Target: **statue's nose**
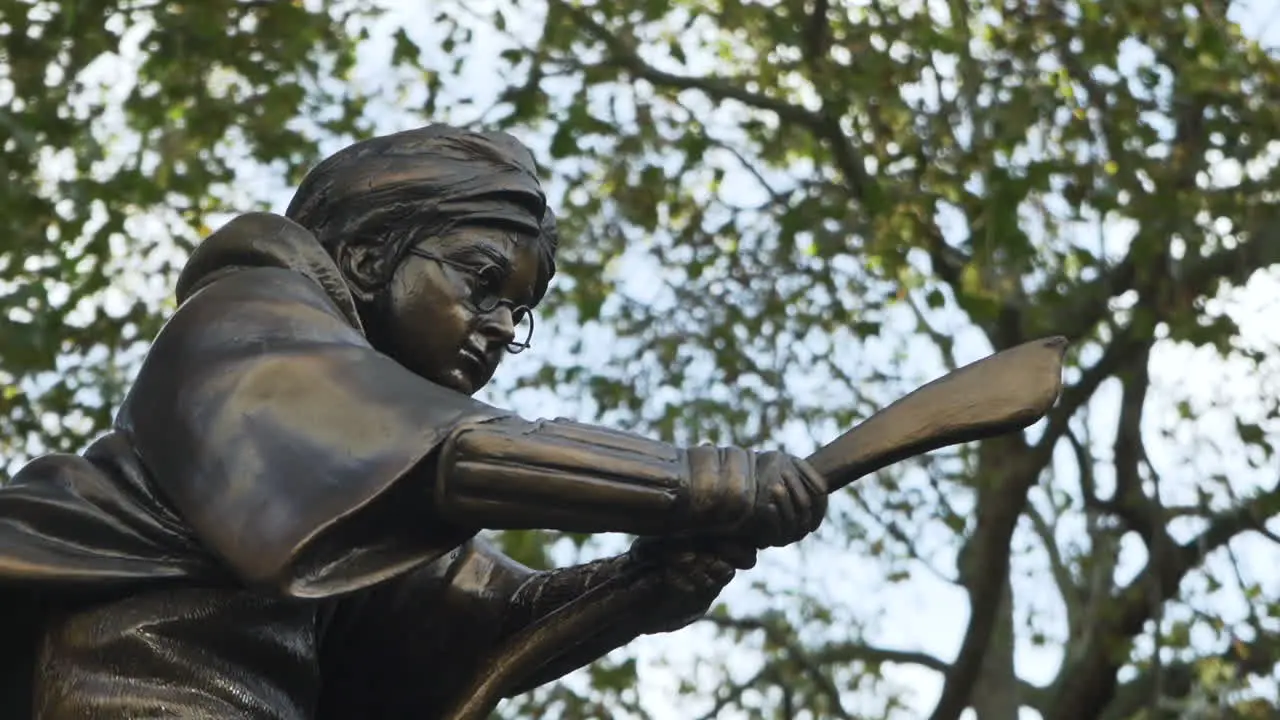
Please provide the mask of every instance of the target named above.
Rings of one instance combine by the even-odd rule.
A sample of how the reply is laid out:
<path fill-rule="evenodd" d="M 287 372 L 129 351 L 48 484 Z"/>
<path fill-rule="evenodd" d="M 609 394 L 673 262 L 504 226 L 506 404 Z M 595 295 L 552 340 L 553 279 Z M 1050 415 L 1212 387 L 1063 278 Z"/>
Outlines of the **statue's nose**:
<path fill-rule="evenodd" d="M 506 345 L 514 341 L 515 337 L 515 326 L 512 308 L 503 304 L 484 314 L 481 318 L 480 328 L 486 339 L 491 342 Z"/>

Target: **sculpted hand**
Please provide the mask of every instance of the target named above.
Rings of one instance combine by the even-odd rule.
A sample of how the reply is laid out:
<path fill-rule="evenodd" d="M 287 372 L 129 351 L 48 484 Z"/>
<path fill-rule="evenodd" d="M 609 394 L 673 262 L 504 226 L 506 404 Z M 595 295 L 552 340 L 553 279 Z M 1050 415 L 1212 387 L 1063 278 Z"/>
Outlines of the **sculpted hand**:
<path fill-rule="evenodd" d="M 782 452 L 770 451 L 755 454 L 756 502 L 752 518 L 748 523 L 748 537 L 756 541 L 758 547 L 783 546 L 798 541 L 818 528 L 824 518 L 827 507 L 827 485 L 825 479 L 805 461 Z"/>
<path fill-rule="evenodd" d="M 698 534 L 733 537 L 761 548 L 787 545 L 802 538 L 817 528 L 823 519 L 827 505 L 827 485 L 825 479 L 804 460 L 777 451 L 753 452 L 737 447 L 714 447 L 705 445 L 687 449 L 691 472 L 691 491 L 689 507 Z"/>
<path fill-rule="evenodd" d="M 629 559 L 644 573 L 642 582 L 649 583 L 655 600 L 643 621 L 643 633 L 669 632 L 682 628 L 704 615 L 720 592 L 734 577 L 736 570 L 752 568 L 756 562 L 756 550 L 740 541 L 705 538 L 638 538 L 630 548 Z"/>

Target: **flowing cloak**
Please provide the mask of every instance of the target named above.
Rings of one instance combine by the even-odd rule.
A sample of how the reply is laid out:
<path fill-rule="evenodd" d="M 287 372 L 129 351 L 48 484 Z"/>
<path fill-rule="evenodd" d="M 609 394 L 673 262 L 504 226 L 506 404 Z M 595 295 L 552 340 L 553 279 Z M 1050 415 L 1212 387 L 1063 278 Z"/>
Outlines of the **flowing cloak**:
<path fill-rule="evenodd" d="M 448 526 L 431 514 L 431 454 L 456 424 L 508 414 L 418 377 L 369 346 L 339 270 L 309 231 L 277 215 L 251 214 L 233 221 L 198 247 L 179 282 L 180 307 L 158 335 L 109 434 L 78 455 L 51 454 L 28 463 L 0 492 L 0 684 L 0 717 L 22 717 L 21 703 L 30 696 L 31 664 L 44 621 L 59 609 L 195 588 L 311 608 L 381 593 L 391 598 L 378 605 L 384 641 L 395 634 L 394 615 L 409 612 L 419 594 L 385 580 L 415 576 L 413 582 L 439 588 L 454 583 L 465 594 L 494 595 L 528 571 L 470 542 L 476 530 Z M 445 592 L 438 601 L 466 612 L 481 612 Z M 99 617 L 80 632 L 109 632 Z M 360 630 L 350 637 L 373 643 L 378 634 Z M 200 615 L 199 598 L 177 614 Z M 249 616 L 226 612 L 224 620 L 232 625 Z M 315 698 L 299 702 L 315 713 Z M 421 626 L 418 635 L 440 631 Z"/>

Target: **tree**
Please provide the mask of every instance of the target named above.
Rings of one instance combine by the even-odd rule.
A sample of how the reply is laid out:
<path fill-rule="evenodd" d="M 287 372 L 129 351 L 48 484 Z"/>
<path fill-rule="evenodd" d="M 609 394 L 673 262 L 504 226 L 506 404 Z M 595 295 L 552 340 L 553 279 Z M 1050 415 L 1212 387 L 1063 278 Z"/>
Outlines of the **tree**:
<path fill-rule="evenodd" d="M 0 447 L 14 460 L 47 450 L 74 450 L 105 425 L 127 385 L 128 372 L 158 327 L 177 267 L 217 213 L 250 209 L 263 201 L 250 199 L 236 187 L 251 166 L 296 180 L 317 158 L 317 136 L 359 134 L 365 97 L 347 86 L 329 81 L 350 72 L 358 39 L 344 28 L 373 10 L 358 3 L 333 14 L 308 11 L 299 4 L 225 1 L 194 3 L 2 1 L 0 7 L 0 191 L 0 299 L 7 313 L 0 331 Z"/>
<path fill-rule="evenodd" d="M 504 390 L 517 409 L 531 397 L 587 398 L 574 412 L 671 438 L 806 450 L 945 368 L 1041 335 L 1065 334 L 1075 343 L 1063 399 L 1034 431 L 912 461 L 838 497 L 822 537 L 756 574 L 701 625 L 663 642 L 680 671 L 681 717 L 916 717 L 923 706 L 903 683 L 933 674 L 941 687 L 924 712 L 946 720 L 972 706 L 980 720 L 1004 720 L 1029 707 L 1045 718 L 1171 717 L 1212 706 L 1262 718 L 1251 679 L 1273 674 L 1280 651 L 1276 590 L 1247 565 L 1273 541 L 1280 494 L 1274 475 L 1276 336 L 1248 313 L 1279 263 L 1274 143 L 1280 127 L 1280 65 L 1226 3 L 1113 0 L 897 3 L 796 0 L 744 3 L 517 1 L 443 4 L 430 33 L 386 15 L 398 87 L 422 83 L 423 116 L 504 126 L 542 145 L 565 232 L 560 274 L 545 312 L 558 334 L 551 356 Z M 322 147 L 370 131 L 369 90 L 343 80 L 378 11 L 360 3 L 330 14 L 294 4 L 246 2 L 141 5 L 0 2 L 4 78 L 18 102 L 6 113 L 0 293 L 5 293 L 3 435 L 10 455 L 77 446 L 105 423 L 137 353 L 162 316 L 163 279 L 210 218 L 248 202 L 234 186 L 253 171 L 293 179 Z M 620 652 L 577 677 L 509 704 L 508 716 L 652 717 L 655 683 L 634 652 Z M 908 646 L 914 629 L 877 599 L 911 594 L 933 613 L 963 604 L 950 638 Z M 94 62 L 136 41 L 139 79 L 124 101 L 94 96 Z M 605 549 L 579 539 L 510 533 L 508 549 L 537 564 Z M 165 254 L 154 286 L 135 288 L 122 313 L 107 289 L 123 259 Z M 504 79 L 492 108 L 472 93 L 476 71 Z M 103 108 L 125 110 L 120 128 L 82 130 Z M 839 580 L 830 568 L 860 575 L 876 592 Z M 706 638 L 694 652 L 679 652 L 680 637 Z M 136 218 L 167 221 L 151 233 Z"/>
<path fill-rule="evenodd" d="M 826 436 L 886 397 L 912 367 L 898 356 L 860 376 L 851 351 L 874 353 L 888 335 L 899 352 L 943 364 L 1053 333 L 1069 335 L 1077 349 L 1063 400 L 1037 434 L 992 441 L 881 479 L 884 493 L 864 492 L 843 534 L 881 562 L 886 578 L 912 577 L 918 567 L 951 555 L 971 613 L 957 653 L 945 662 L 847 642 L 824 617 L 713 618 L 724 629 L 755 628 L 777 647 L 761 670 L 778 688 L 764 705 L 807 704 L 817 716 L 837 716 L 833 688 L 886 662 L 917 663 L 938 671 L 945 682 L 932 718 L 955 718 L 971 703 L 980 718 L 1011 718 L 1025 705 L 1048 717 L 1130 717 L 1155 696 L 1186 697 L 1188 673 L 1232 637 L 1224 656 L 1241 675 L 1273 671 L 1274 608 L 1252 583 L 1241 581 L 1248 617 L 1233 627 L 1195 583 L 1215 592 L 1238 583 L 1227 560 L 1280 509 L 1280 485 L 1245 470 L 1269 467 L 1274 413 L 1245 400 L 1226 405 L 1237 431 L 1210 435 L 1250 462 L 1228 470 L 1207 446 L 1176 447 L 1211 410 L 1185 388 L 1154 386 L 1153 371 L 1199 347 L 1262 378 L 1271 368 L 1257 337 L 1244 336 L 1222 299 L 1280 260 L 1273 174 L 1277 60 L 1230 19 L 1226 3 L 1064 2 L 835 3 L 819 0 L 748 3 L 624 2 L 598 5 L 546 0 L 540 30 L 512 37 L 510 85 L 499 125 L 544 129 L 566 190 L 563 211 L 570 223 L 575 281 L 566 293 L 582 320 L 600 321 L 621 339 L 610 362 L 550 369 L 544 379 L 586 383 L 615 420 L 678 437 L 731 437 L 748 444 L 777 439 L 794 423 Z M 1064 624 L 1029 619 L 1009 574 L 1030 543 L 1043 560 L 1034 571 L 1056 582 Z M 1051 683 L 1031 688 L 1017 679 L 1014 644 L 1026 636 L 1060 646 L 1063 658 Z M 660 266 L 663 292 L 632 300 L 609 261 Z M 520 2 L 493 10 L 493 26 L 515 25 L 506 14 L 536 7 Z M 1157 654 L 1135 643 L 1154 621 Z M 945 532 L 951 537 L 930 553 L 918 539 Z"/>

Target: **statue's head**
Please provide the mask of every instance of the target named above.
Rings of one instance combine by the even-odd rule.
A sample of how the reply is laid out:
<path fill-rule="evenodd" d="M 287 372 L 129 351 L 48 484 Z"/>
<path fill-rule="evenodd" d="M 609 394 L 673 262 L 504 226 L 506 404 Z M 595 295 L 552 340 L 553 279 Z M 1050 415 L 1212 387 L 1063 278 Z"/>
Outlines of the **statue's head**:
<path fill-rule="evenodd" d="M 427 379 L 471 395 L 487 383 L 505 353 L 527 348 L 533 325 L 532 309 L 540 302 L 555 271 L 556 229 L 529 150 L 508 134 L 472 132 L 440 124 L 357 143 L 322 162 L 306 175 L 287 211 L 288 217 L 313 232 L 340 269 L 358 306 L 362 324 L 375 347 Z"/>

